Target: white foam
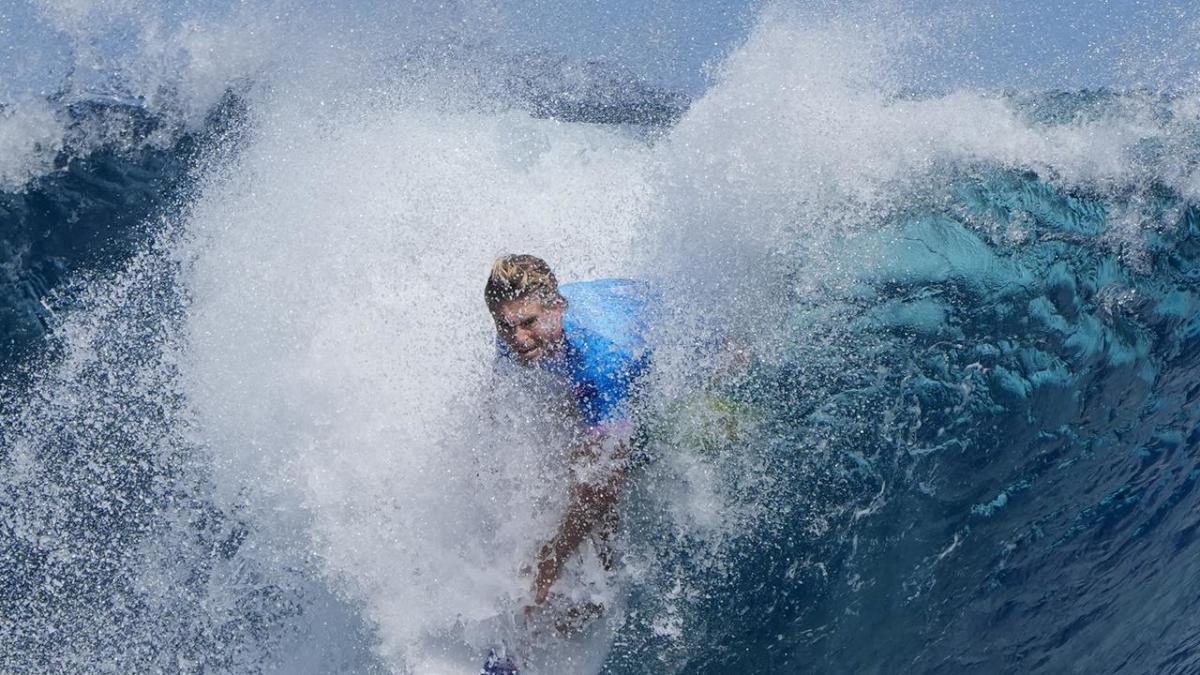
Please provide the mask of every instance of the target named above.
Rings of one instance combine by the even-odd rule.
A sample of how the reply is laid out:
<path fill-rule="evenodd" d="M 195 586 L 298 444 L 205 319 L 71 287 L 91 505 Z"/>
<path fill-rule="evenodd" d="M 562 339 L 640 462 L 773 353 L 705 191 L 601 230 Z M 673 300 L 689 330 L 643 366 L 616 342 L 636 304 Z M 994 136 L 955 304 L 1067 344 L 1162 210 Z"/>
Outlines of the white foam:
<path fill-rule="evenodd" d="M 905 208 L 905 200 L 957 167 L 992 166 L 1031 169 L 1060 185 L 1098 190 L 1121 189 L 1146 178 L 1147 168 L 1137 160 L 1143 144 L 1157 141 L 1167 146 L 1166 158 L 1192 156 L 1185 149 L 1195 139 L 1185 119 L 1166 124 L 1154 116 L 1152 103 L 1131 99 L 1108 115 L 1060 124 L 1035 124 L 1002 96 L 965 90 L 916 98 L 905 96 L 912 75 L 903 70 L 911 60 L 892 52 L 890 35 L 904 29 L 852 19 L 799 19 L 784 10 L 769 10 L 744 44 L 720 66 L 715 86 L 696 102 L 658 149 L 662 198 L 645 246 L 665 276 L 688 278 L 700 294 L 736 298 L 725 305 L 750 307 L 758 315 L 786 290 L 764 280 L 783 278 L 783 269 L 799 258 L 815 266 L 798 283 L 806 286 L 840 263 L 826 253 L 833 241 Z M 1175 169 L 1174 186 L 1191 195 L 1195 162 L 1190 169 Z M 750 321 L 735 314 L 733 323 Z"/>
<path fill-rule="evenodd" d="M 211 456 L 219 504 L 247 519 L 254 532 L 253 549 L 245 554 L 276 570 L 313 570 L 377 629 L 378 652 L 398 672 L 409 658 L 437 658 L 439 639 L 469 643 L 464 626 L 484 624 L 519 607 L 529 589 L 520 573 L 561 512 L 563 430 L 547 424 L 536 402 L 485 392 L 492 354 L 492 331 L 480 297 L 483 277 L 494 254 L 526 250 L 548 258 L 562 277 L 655 276 L 677 292 L 678 304 L 735 330 L 768 360 L 782 351 L 788 300 L 839 274 L 836 257 L 820 255 L 844 234 L 869 227 L 945 166 L 982 162 L 1042 171 L 1067 185 L 1120 185 L 1138 176 L 1131 152 L 1145 138 L 1172 138 L 1173 132 L 1141 114 L 1056 126 L 1032 125 L 1001 98 L 967 91 L 915 100 L 897 95 L 904 78 L 892 68 L 888 36 L 880 27 L 801 19 L 770 11 L 720 69 L 716 84 L 666 137 L 648 145 L 616 130 L 535 118 L 482 105 L 462 69 L 445 68 L 421 79 L 419 87 L 405 71 L 410 64 L 378 56 L 375 50 L 397 23 L 353 26 L 371 37 L 315 42 L 320 33 L 280 30 L 288 21 L 253 11 L 247 20 L 177 23 L 146 19 L 146 5 L 135 2 L 56 4 L 46 11 L 87 57 L 109 62 L 109 55 L 85 53 L 96 17 L 108 10 L 140 27 L 127 82 L 164 108 L 178 105 L 185 120 L 206 109 L 232 81 L 257 74 L 259 85 L 249 93 L 251 130 L 232 164 L 210 167 L 180 224 L 169 254 L 183 262 L 179 284 L 190 300 L 184 339 L 162 348 L 185 369 L 179 390 L 195 423 L 186 430 Z M 660 496 L 675 527 L 714 541 L 751 533 L 749 527 L 771 510 L 741 494 L 744 511 L 727 510 L 732 482 L 700 461 L 674 456 L 664 470 L 683 478 Z M 31 107 L 0 121 L 1 178 L 15 184 L 45 169 L 60 130 L 46 108 Z M 662 383 L 665 396 L 693 390 L 714 364 L 695 359 L 683 331 L 667 335 L 663 361 L 678 365 L 675 379 Z M 673 606 L 654 626 L 667 638 L 688 627 L 686 609 Z M 130 287 L 127 278 L 93 290 L 113 303 Z M 68 325 L 67 333 L 90 322 L 121 324 L 99 309 Z M 90 360 L 90 339 L 81 334 L 68 352 L 69 359 Z M 734 470 L 771 479 L 751 454 Z M 1178 184 L 1200 192 L 1195 170 L 1180 166 Z M 136 379 L 127 384 L 148 396 L 163 394 Z M 156 100 L 163 81 L 178 94 Z"/>
<path fill-rule="evenodd" d="M 11 191 L 20 189 L 31 179 L 53 170 L 55 159 L 62 145 L 64 129 L 48 103 L 24 100 L 0 111 L 0 190 Z"/>
<path fill-rule="evenodd" d="M 492 256 L 505 251 L 534 251 L 554 261 L 563 279 L 626 273 L 631 226 L 643 219 L 645 147 L 604 129 L 573 126 L 513 114 L 492 116 L 400 107 L 325 119 L 315 129 L 309 116 L 281 118 L 265 125 L 237 164 L 201 198 L 189 226 L 195 260 L 187 283 L 193 294 L 189 391 L 219 456 L 220 481 L 232 500 L 251 502 L 287 546 L 313 550 L 327 573 L 365 602 L 367 615 L 379 625 L 383 652 L 397 659 L 425 633 L 450 630 L 461 617 L 481 617 L 514 609 L 497 603 L 526 591 L 515 570 L 532 559 L 539 525 L 532 508 L 541 491 L 538 458 L 563 450 L 532 435 L 531 423 L 481 421 L 482 387 L 494 344 L 480 289 Z"/>

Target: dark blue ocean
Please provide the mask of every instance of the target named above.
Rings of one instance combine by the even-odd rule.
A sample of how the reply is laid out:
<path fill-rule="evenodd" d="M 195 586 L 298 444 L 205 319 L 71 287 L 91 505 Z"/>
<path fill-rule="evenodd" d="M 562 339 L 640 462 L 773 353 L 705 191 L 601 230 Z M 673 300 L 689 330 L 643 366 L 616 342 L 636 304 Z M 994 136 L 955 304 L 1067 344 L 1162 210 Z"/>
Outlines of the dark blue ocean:
<path fill-rule="evenodd" d="M 767 11 L 726 55 L 704 91 L 686 94 L 614 65 L 440 37 L 384 53 L 352 41 L 314 47 L 306 61 L 285 50 L 303 31 L 263 35 L 190 24 L 165 36 L 141 24 L 144 44 L 186 45 L 186 51 L 142 51 L 140 65 L 100 90 L 82 75 L 59 91 L 6 100 L 0 110 L 0 552 L 0 671 L 7 673 L 469 673 L 502 641 L 531 673 L 1200 673 L 1200 90 L 1190 86 L 1036 89 L 916 88 L 895 73 L 873 35 Z M 644 405 L 670 424 L 650 442 L 623 503 L 615 573 L 596 573 L 584 555 L 562 584 L 564 596 L 600 601 L 608 613 L 573 637 L 523 628 L 519 619 L 529 581 L 520 572 L 562 512 L 564 434 L 528 392 L 495 390 L 490 375 L 493 339 L 480 291 L 493 256 L 514 250 L 542 254 L 565 280 L 628 275 L 657 283 L 676 309 L 660 325 Z M 89 33 L 64 9 L 59 27 L 96 40 L 126 23 Z M 746 357 L 731 360 L 696 345 L 734 344 Z M 381 44 L 368 25 L 363 45 Z"/>

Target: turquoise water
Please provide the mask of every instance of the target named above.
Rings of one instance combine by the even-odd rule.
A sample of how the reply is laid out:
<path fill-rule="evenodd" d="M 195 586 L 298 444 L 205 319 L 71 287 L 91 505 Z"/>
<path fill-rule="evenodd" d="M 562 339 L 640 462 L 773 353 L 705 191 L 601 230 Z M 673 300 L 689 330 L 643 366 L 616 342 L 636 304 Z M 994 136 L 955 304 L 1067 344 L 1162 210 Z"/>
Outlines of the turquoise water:
<path fill-rule="evenodd" d="M 170 87 L 129 77 L 120 86 L 143 91 L 118 101 L 71 91 L 6 108 L 13 151 L 0 160 L 0 413 L 0 670 L 7 672 L 459 672 L 440 660 L 478 663 L 498 639 L 533 643 L 527 671 L 635 673 L 816 672 L 1194 672 L 1200 655 L 1195 646 L 1197 453 L 1200 443 L 1200 106 L 1189 88 L 915 93 L 890 70 L 886 39 L 768 10 L 714 72 L 712 88 L 691 99 L 605 63 L 579 63 L 458 42 L 441 54 L 337 46 L 258 63 L 256 47 L 289 41 L 195 31 L 247 62 L 236 78 L 206 70 L 199 38 L 167 34 L 193 58 L 166 62 Z M 557 521 L 567 432 L 538 412 L 545 403 L 488 381 L 494 337 L 478 297 L 491 256 L 520 248 L 550 258 L 563 280 L 610 276 L 652 279 L 676 305 L 657 331 L 645 405 L 670 407 L 707 388 L 743 410 L 736 434 L 698 453 L 685 433 L 656 443 L 630 484 L 617 541 L 618 573 L 568 582 L 612 607 L 602 627 L 574 643 L 512 627 L 528 585 L 518 571 Z M 711 355 L 713 343 L 738 347 L 746 359 Z"/>

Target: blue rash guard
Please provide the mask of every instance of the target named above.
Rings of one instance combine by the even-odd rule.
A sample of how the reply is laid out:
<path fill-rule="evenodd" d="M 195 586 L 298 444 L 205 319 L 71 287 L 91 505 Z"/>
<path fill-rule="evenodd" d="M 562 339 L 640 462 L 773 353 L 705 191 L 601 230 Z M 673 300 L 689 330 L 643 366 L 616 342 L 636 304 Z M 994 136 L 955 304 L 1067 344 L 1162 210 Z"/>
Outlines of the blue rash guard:
<path fill-rule="evenodd" d="M 651 300 L 647 284 L 625 279 L 603 279 L 560 285 L 560 292 L 569 302 L 563 321 L 565 345 L 562 365 L 572 384 L 573 393 L 585 425 L 595 427 L 629 419 L 629 401 L 637 381 L 649 366 L 650 354 L 646 341 L 648 311 Z"/>
<path fill-rule="evenodd" d="M 563 317 L 564 344 L 562 354 L 541 364 L 546 369 L 568 378 L 583 423 L 589 428 L 603 430 L 615 424 L 628 424 L 630 417 L 629 403 L 638 379 L 648 369 L 650 354 L 646 337 L 653 298 L 647 283 L 628 279 L 601 279 L 562 284 L 558 290 L 569 303 Z M 506 356 L 504 345 L 500 344 L 500 355 Z"/>

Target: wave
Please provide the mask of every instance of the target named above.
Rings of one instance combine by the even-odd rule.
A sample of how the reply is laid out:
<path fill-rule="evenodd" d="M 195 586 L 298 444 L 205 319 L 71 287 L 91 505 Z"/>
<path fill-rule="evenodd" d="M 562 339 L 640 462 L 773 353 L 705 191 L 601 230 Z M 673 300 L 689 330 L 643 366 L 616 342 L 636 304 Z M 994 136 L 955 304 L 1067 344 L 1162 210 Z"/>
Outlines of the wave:
<path fill-rule="evenodd" d="M 57 129 L 43 159 L 4 174 L 5 265 L 10 366 L 1 400 L 0 528 L 4 531 L 0 661 L 9 670 L 209 670 L 221 672 L 419 672 L 450 644 L 479 647 L 512 631 L 494 625 L 526 592 L 518 570 L 550 527 L 562 496 L 561 430 L 532 412 L 538 401 L 487 387 L 492 337 L 478 285 L 493 254 L 526 249 L 550 258 L 563 279 L 631 275 L 655 281 L 675 306 L 674 321 L 659 328 L 647 406 L 667 410 L 700 388 L 716 389 L 746 411 L 739 433 L 714 454 L 682 436 L 659 439 L 628 496 L 609 633 L 570 656 L 612 673 L 927 671 L 1191 670 L 1189 586 L 1200 342 L 1200 107 L 1193 91 L 1121 90 L 916 93 L 897 74 L 884 31 L 769 10 L 715 72 L 713 88 L 691 101 L 612 68 L 527 53 L 481 67 L 479 42 L 437 39 L 396 59 L 372 53 L 388 22 L 358 49 L 343 45 L 236 88 L 182 87 L 158 100 L 205 99 L 205 115 L 171 116 L 145 96 L 130 104 L 48 103 Z M 710 330 L 754 355 L 743 371 L 695 354 Z"/>

